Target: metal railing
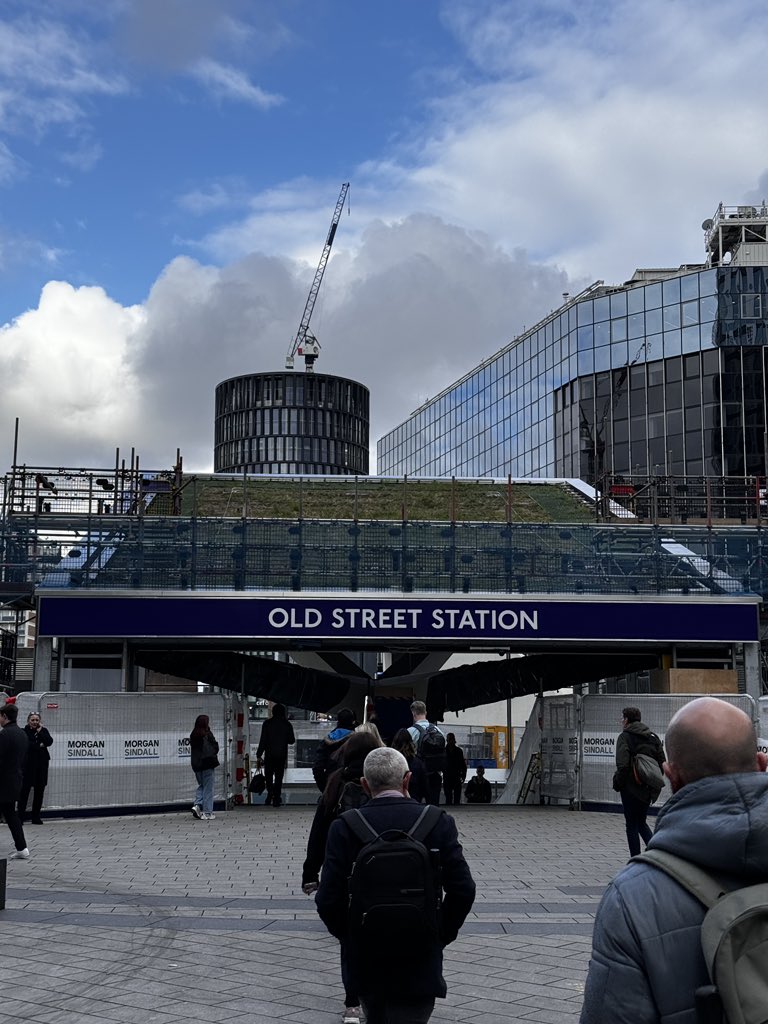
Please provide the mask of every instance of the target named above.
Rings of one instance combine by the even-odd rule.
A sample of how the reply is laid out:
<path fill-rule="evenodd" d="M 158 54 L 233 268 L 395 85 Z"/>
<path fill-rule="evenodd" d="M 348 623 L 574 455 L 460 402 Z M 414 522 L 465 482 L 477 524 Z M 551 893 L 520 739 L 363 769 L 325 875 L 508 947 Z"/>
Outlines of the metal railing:
<path fill-rule="evenodd" d="M 0 521 L 0 576 L 5 584 L 67 589 L 357 591 L 531 594 L 673 594 L 709 596 L 727 594 L 768 593 L 768 532 L 756 527 L 571 524 L 516 524 L 238 519 L 209 519 L 182 517 L 110 517 L 109 529 L 74 516 L 8 517 Z"/>
<path fill-rule="evenodd" d="M 597 517 L 605 520 L 616 519 L 624 509 L 640 521 L 654 523 L 684 523 L 694 522 L 707 525 L 717 523 L 768 525 L 768 484 L 764 476 L 714 478 L 705 476 L 635 475 L 622 474 L 604 476 L 598 487 L 599 495 L 596 506 Z"/>

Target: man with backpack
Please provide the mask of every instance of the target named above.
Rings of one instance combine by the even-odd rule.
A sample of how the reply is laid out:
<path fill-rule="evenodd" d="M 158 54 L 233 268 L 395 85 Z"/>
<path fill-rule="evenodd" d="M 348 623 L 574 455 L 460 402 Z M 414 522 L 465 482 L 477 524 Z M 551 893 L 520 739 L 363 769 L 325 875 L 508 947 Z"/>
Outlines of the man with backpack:
<path fill-rule="evenodd" d="M 768 892 L 764 884 L 768 878 L 768 756 L 758 752 L 754 725 L 748 716 L 735 706 L 717 698 L 705 697 L 690 701 L 673 716 L 666 733 L 667 759 L 664 770 L 673 794 L 661 810 L 647 851 L 624 868 L 610 884 L 597 911 L 581 1024 L 696 1024 L 707 1021 L 756 1023 L 768 1020 L 768 964 L 766 960 L 768 929 Z M 685 880 L 697 874 L 699 897 L 693 894 Z M 710 944 L 718 949 L 712 969 L 708 966 Z M 739 936 L 726 928 L 728 919 L 738 921 Z M 724 913 L 736 898 L 741 904 L 734 915 Z M 706 902 L 716 902 L 716 913 L 707 912 Z"/>
<path fill-rule="evenodd" d="M 414 742 L 417 756 L 424 766 L 427 778 L 427 804 L 439 805 L 446 759 L 446 739 L 444 734 L 434 725 L 427 720 L 425 703 L 416 699 L 410 706 L 414 724 L 408 730 Z"/>
<path fill-rule="evenodd" d="M 647 823 L 647 814 L 650 806 L 658 797 L 663 785 L 662 765 L 665 759 L 663 746 L 659 738 L 641 720 L 641 711 L 635 707 L 625 707 L 622 712 L 622 731 L 617 738 L 615 755 L 616 769 L 613 780 L 613 789 L 620 793 L 630 856 L 640 854 L 640 837 L 647 846 L 653 833 Z M 649 765 L 655 769 L 656 782 L 640 773 Z"/>
<path fill-rule="evenodd" d="M 436 997 L 445 997 L 446 985 L 442 975 L 442 948 L 454 940 L 473 904 L 476 888 L 462 851 L 454 819 L 432 805 L 421 805 L 407 795 L 410 776 L 406 759 L 395 749 L 383 747 L 369 752 L 364 763 L 363 786 L 372 798 L 361 808 L 345 812 L 330 828 L 316 905 L 324 924 L 342 943 L 342 971 L 345 987 L 359 992 L 368 1024 L 423 1024 L 430 1019 Z"/>

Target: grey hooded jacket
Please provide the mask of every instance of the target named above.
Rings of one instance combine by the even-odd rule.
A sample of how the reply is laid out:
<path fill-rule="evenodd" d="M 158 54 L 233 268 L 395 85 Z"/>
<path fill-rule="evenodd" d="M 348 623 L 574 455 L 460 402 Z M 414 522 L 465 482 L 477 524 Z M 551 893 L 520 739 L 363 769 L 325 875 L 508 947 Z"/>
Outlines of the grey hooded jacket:
<path fill-rule="evenodd" d="M 635 863 L 624 868 L 611 883 L 602 900 L 596 919 L 581 1024 L 696 1024 L 694 989 L 710 983 L 700 946 L 700 928 L 705 908 L 670 877 L 650 865 Z M 755 772 L 709 777 L 683 787 L 661 809 L 649 848 L 665 850 L 685 858 L 718 875 L 750 884 L 768 880 L 768 774 Z"/>

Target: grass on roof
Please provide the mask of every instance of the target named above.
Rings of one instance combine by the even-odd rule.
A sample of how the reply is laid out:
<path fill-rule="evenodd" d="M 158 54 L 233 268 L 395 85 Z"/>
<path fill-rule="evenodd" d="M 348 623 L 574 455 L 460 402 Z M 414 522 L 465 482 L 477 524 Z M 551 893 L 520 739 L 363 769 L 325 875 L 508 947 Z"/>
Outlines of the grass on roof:
<path fill-rule="evenodd" d="M 330 477 L 313 478 L 254 477 L 243 480 L 212 475 L 185 477 L 182 498 L 182 515 L 211 518 L 236 517 L 275 519 L 378 520 L 508 522 L 593 522 L 593 511 L 580 495 L 564 484 L 513 483 L 509 489 L 506 484 L 492 481 L 396 480 L 367 477 L 353 480 Z M 164 502 L 157 502 L 155 514 L 169 514 Z"/>

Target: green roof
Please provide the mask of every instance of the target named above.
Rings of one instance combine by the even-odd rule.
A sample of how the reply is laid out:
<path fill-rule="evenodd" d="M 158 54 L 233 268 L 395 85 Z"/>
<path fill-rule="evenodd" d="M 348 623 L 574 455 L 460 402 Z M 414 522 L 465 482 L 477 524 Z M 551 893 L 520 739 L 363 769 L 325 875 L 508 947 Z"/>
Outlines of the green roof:
<path fill-rule="evenodd" d="M 529 481 L 511 483 L 495 480 L 461 480 L 325 477 L 238 477 L 213 475 L 184 476 L 181 512 L 183 516 L 218 518 L 337 520 L 512 523 L 589 522 L 594 520 L 594 511 L 583 495 L 566 483 Z M 150 514 L 168 514 L 167 499 L 159 494 L 150 508 Z"/>

